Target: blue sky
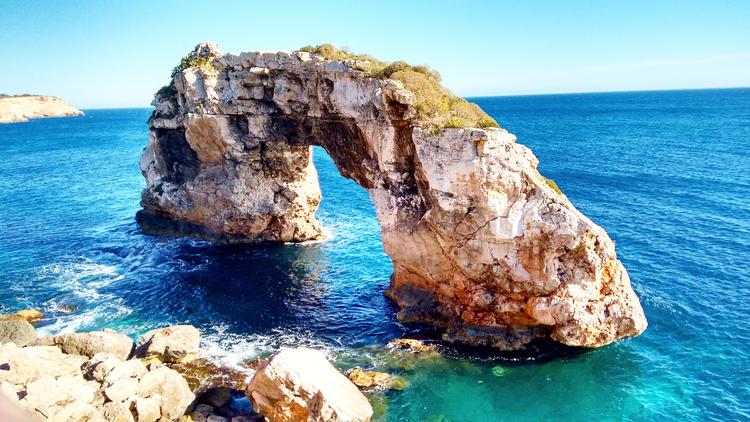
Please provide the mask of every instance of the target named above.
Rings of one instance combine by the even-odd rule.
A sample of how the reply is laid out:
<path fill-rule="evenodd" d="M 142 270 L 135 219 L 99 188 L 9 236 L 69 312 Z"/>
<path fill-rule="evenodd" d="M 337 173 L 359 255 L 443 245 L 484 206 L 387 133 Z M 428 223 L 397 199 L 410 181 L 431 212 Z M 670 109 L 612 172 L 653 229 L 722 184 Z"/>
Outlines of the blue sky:
<path fill-rule="evenodd" d="M 147 106 L 154 91 L 167 82 L 171 68 L 197 43 L 206 40 L 218 42 L 223 51 L 290 50 L 304 45 L 328 42 L 391 61 L 401 59 L 417 64 L 428 64 L 441 72 L 445 85 L 461 96 L 750 86 L 750 1 L 479 1 L 369 1 L 329 2 L 276 0 L 259 2 L 249 1 L 26 1 L 0 0 L 0 93 L 36 93 L 60 96 L 81 108 Z"/>

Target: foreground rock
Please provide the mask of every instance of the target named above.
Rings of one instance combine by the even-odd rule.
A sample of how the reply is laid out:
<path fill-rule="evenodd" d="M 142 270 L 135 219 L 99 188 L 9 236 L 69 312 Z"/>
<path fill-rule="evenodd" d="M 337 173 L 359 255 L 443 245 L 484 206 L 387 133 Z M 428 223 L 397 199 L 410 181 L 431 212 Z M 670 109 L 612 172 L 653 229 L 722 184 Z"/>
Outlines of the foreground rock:
<path fill-rule="evenodd" d="M 159 363 L 152 363 L 148 367 L 139 359 L 129 359 L 134 343 L 127 337 L 109 330 L 88 333 L 74 333 L 53 337 L 54 345 L 20 347 L 15 343 L 0 344 L 0 392 L 18 406 L 28 412 L 34 419 L 56 421 L 171 421 L 180 419 L 190 408 L 195 398 L 185 378 L 177 371 Z M 15 317 L 21 321 L 28 324 L 23 318 Z"/>
<path fill-rule="evenodd" d="M 387 347 L 390 349 L 394 349 L 405 350 L 412 352 L 419 353 L 426 353 L 437 352 L 437 346 L 433 344 L 427 344 L 421 341 L 416 339 L 401 338 L 392 340 L 387 343 Z"/>
<path fill-rule="evenodd" d="M 0 96 L 0 124 L 5 123 L 24 122 L 34 118 L 51 117 L 74 116 L 84 115 L 81 111 L 71 106 L 60 98 L 49 96 L 25 95 L 23 96 Z"/>
<path fill-rule="evenodd" d="M 257 411 L 273 422 L 282 421 L 369 421 L 373 413 L 370 403 L 354 385 L 331 365 L 322 353 L 308 348 L 284 348 L 275 354 L 258 369 L 248 386 L 247 393 Z"/>
<path fill-rule="evenodd" d="M 0 344 L 13 343 L 18 346 L 24 346 L 36 340 L 36 331 L 32 325 L 24 318 L 17 315 L 0 315 Z"/>
<path fill-rule="evenodd" d="M 136 354 L 140 357 L 148 359 L 152 358 L 156 358 L 164 362 L 174 363 L 192 360 L 196 357 L 199 349 L 200 339 L 200 335 L 197 329 L 189 325 L 177 325 L 150 331 L 145 334 L 139 339 Z"/>
<path fill-rule="evenodd" d="M 134 343 L 129 337 L 115 332 L 111 330 L 105 330 L 101 331 L 80 333 L 71 333 L 55 337 L 54 341 L 65 353 L 72 354 L 77 354 L 92 357 L 98 353 L 110 353 L 122 360 L 128 359 L 133 351 Z"/>
<path fill-rule="evenodd" d="M 36 322 L 44 317 L 43 313 L 37 310 L 33 309 L 27 309 L 17 312 L 15 315 L 19 316 L 25 319 L 29 322 Z"/>
<path fill-rule="evenodd" d="M 149 143 L 141 158 L 141 169 L 147 181 L 138 218 L 144 227 L 178 229 L 226 241 L 302 241 L 321 237 L 320 225 L 314 217 L 321 196 L 311 154 L 311 145 L 324 146 L 342 174 L 367 189 L 376 207 L 384 249 L 394 262 L 389 295 L 400 307 L 400 321 L 432 324 L 444 328 L 446 340 L 511 349 L 519 348 L 536 338 L 549 338 L 571 346 L 598 347 L 642 332 L 647 325 L 639 300 L 606 232 L 579 212 L 537 169 L 537 157 L 505 130 L 488 128 L 438 128 L 418 119 L 416 97 L 398 81 L 369 77 L 357 60 L 335 61 L 303 52 L 221 54 L 215 45 L 202 44 L 186 57 L 170 85 L 158 92 L 153 103 L 155 110 L 149 122 Z"/>

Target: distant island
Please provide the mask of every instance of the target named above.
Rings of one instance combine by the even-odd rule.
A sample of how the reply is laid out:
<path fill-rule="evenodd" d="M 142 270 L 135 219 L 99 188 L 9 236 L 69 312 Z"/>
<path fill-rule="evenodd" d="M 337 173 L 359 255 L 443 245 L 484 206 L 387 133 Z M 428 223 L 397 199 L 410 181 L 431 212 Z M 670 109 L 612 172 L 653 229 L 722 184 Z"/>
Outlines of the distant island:
<path fill-rule="evenodd" d="M 25 122 L 34 118 L 74 116 L 79 116 L 84 114 L 58 97 L 26 94 L 20 95 L 12 95 L 0 94 L 0 124 L 5 123 Z"/>

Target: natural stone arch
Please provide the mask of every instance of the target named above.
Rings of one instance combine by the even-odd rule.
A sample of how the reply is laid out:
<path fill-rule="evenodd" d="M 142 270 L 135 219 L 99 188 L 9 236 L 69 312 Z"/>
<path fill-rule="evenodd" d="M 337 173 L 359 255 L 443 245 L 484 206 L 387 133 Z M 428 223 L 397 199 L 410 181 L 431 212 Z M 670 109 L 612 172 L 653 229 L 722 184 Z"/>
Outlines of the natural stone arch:
<path fill-rule="evenodd" d="M 302 241 L 318 238 L 322 231 L 314 216 L 321 197 L 310 151 L 313 145 L 325 147 L 343 176 L 351 178 L 368 191 L 376 207 L 384 249 L 392 259 L 394 269 L 388 294 L 401 308 L 398 316 L 401 321 L 433 324 L 445 328 L 447 339 L 508 349 L 520 347 L 533 338 L 548 337 L 568 345 L 595 347 L 644 331 L 647 321 L 608 235 L 580 212 L 536 170 L 537 160 L 529 149 L 515 142 L 515 136 L 502 129 L 465 128 L 445 129 L 426 128 L 415 116 L 414 95 L 398 81 L 368 77 L 353 61 L 336 61 L 303 52 L 220 54 L 214 44 L 201 44 L 186 59 L 194 65 L 176 72 L 173 86 L 162 89 L 155 97 L 148 144 L 140 163 L 148 186 L 143 193 L 139 221 L 148 225 L 163 224 L 214 239 L 230 241 Z"/>

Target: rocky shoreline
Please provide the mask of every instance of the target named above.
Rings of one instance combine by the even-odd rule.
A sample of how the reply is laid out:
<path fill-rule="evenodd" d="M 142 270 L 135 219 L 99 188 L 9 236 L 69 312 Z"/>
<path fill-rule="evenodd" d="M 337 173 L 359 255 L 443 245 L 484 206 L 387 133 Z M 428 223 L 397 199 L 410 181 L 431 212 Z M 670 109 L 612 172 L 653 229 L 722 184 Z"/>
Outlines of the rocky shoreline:
<path fill-rule="evenodd" d="M 200 332 L 191 325 L 175 325 L 148 331 L 136 341 L 125 335 L 109 330 L 38 336 L 32 323 L 42 318 L 43 314 L 32 309 L 0 317 L 0 420 L 11 422 L 32 420 L 47 421 L 99 421 L 118 422 L 141 421 L 227 422 L 316 420 L 321 421 L 370 421 L 374 409 L 360 390 L 405 388 L 405 381 L 391 374 L 354 368 L 346 375 L 335 368 L 321 351 L 308 348 L 282 348 L 266 359 L 256 361 L 244 370 L 219 366 L 200 356 Z M 436 352 L 435 347 L 415 340 L 399 339 L 389 343 L 388 349 L 427 354 Z"/>
<path fill-rule="evenodd" d="M 51 117 L 80 116 L 85 113 L 70 105 L 60 98 L 49 96 L 32 95 L 10 96 L 0 95 L 0 124 L 6 123 L 27 122 L 29 119 Z"/>

